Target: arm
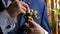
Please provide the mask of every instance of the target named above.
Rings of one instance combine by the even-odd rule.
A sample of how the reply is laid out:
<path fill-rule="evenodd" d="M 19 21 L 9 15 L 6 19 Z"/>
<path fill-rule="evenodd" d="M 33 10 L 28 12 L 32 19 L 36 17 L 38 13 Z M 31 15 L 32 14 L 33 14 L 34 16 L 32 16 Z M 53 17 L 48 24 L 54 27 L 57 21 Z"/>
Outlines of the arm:
<path fill-rule="evenodd" d="M 0 26 L 2 30 L 3 34 L 6 34 L 11 31 L 15 28 L 15 22 L 9 15 L 6 10 L 5 10 L 1 12 L 0 15 Z M 8 28 L 8 26 L 9 26 L 9 27 Z"/>
<path fill-rule="evenodd" d="M 42 16 L 41 24 L 40 25 L 35 22 L 32 18 L 33 17 L 28 18 L 27 22 L 25 24 L 25 29 L 27 34 L 31 34 L 29 33 L 36 34 L 51 34 L 51 32 L 48 20 L 46 9 L 44 4 L 43 7 L 44 5 Z"/>
<path fill-rule="evenodd" d="M 24 2 L 16 0 L 13 2 L 12 3 L 6 10 L 5 10 L 0 13 L 0 26 L 2 30 L 3 33 L 6 34 L 12 30 L 14 29 L 15 25 L 15 23 L 13 19 L 18 16 L 18 15 L 22 13 L 25 14 L 26 14 L 26 10 L 30 9 L 29 8 L 28 5 Z M 25 7 L 26 7 L 26 8 L 25 9 Z M 13 15 L 13 13 L 14 13 L 14 14 Z M 8 16 L 7 17 L 7 15 L 8 15 Z M 23 16 L 23 15 L 22 14 L 22 16 Z"/>

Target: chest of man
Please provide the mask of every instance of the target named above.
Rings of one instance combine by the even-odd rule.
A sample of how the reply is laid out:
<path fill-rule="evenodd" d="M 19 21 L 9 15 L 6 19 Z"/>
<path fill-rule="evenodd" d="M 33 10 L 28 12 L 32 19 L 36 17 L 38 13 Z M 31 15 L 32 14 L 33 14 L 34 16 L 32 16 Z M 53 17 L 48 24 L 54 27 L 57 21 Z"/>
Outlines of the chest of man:
<path fill-rule="evenodd" d="M 33 9 L 37 11 L 37 15 L 38 19 L 34 21 L 36 21 L 39 25 L 41 23 L 43 11 L 44 5 L 43 5 L 41 0 L 22 0 L 27 3 L 28 2 L 30 2 L 29 6 L 31 10 L 32 9 Z M 12 2 L 9 0 L 8 0 L 7 4 L 3 2 L 5 7 L 5 8 L 9 6 Z M 21 26 L 23 25 L 25 20 L 24 18 L 25 17 L 21 18 L 21 24 L 20 22 Z"/>

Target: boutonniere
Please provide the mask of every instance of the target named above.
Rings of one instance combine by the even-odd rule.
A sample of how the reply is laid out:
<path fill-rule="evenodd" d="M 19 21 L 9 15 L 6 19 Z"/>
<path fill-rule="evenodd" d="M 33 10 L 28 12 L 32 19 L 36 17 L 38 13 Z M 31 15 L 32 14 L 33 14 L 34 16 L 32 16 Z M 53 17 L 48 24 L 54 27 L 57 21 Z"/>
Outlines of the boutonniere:
<path fill-rule="evenodd" d="M 34 19 L 32 20 L 37 20 L 37 11 L 32 9 L 31 8 L 30 13 L 28 13 L 25 15 L 24 16 L 25 19 L 28 19 L 28 16 L 30 16 Z"/>

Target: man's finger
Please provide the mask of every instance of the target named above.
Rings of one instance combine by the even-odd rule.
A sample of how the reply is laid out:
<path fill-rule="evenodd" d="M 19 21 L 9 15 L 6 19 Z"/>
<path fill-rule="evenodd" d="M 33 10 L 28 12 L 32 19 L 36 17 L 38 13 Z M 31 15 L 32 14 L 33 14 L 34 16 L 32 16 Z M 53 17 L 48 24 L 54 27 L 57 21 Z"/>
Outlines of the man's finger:
<path fill-rule="evenodd" d="M 29 28 L 29 24 L 27 23 L 25 23 L 25 27 Z"/>
<path fill-rule="evenodd" d="M 27 9 L 23 6 L 21 6 L 24 11 L 27 11 Z"/>
<path fill-rule="evenodd" d="M 25 12 L 30 13 L 30 9 L 27 3 L 23 2 L 20 3 L 22 3 L 22 7 L 23 6 L 28 10 Z"/>
<path fill-rule="evenodd" d="M 30 27 L 30 24 L 29 26 L 26 22 L 25 25 L 25 29 L 30 32 L 34 32 L 34 29 Z"/>
<path fill-rule="evenodd" d="M 27 33 L 31 33 L 31 31 L 29 26 L 26 22 L 25 25 L 25 30 Z"/>
<path fill-rule="evenodd" d="M 22 8 L 20 13 L 23 15 L 26 14 L 26 13 Z"/>
<path fill-rule="evenodd" d="M 22 1 L 19 2 L 23 3 L 21 4 L 27 8 L 28 6 L 28 4 Z"/>
<path fill-rule="evenodd" d="M 31 8 L 27 7 L 27 13 L 30 13 L 30 9 Z"/>
<path fill-rule="evenodd" d="M 33 20 L 28 20 L 28 22 L 29 22 L 32 27 L 33 25 L 33 27 L 37 25 L 37 23 Z"/>
<path fill-rule="evenodd" d="M 30 16 L 28 16 L 28 20 L 32 20 L 34 19 Z"/>
<path fill-rule="evenodd" d="M 28 23 L 33 24 L 31 25 L 35 25 L 33 18 L 30 16 L 28 16 Z"/>

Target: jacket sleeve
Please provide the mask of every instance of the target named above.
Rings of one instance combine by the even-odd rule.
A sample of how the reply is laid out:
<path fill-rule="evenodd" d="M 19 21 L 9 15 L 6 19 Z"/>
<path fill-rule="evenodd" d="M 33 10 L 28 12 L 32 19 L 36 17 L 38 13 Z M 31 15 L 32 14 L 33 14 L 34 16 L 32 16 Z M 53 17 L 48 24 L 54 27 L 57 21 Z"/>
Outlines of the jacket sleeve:
<path fill-rule="evenodd" d="M 11 31 L 15 28 L 15 22 L 11 17 L 10 18 L 8 14 L 5 10 L 1 12 L 0 15 L 0 26 L 3 33 L 4 34 L 6 34 Z"/>
<path fill-rule="evenodd" d="M 48 19 L 46 8 L 45 3 L 44 6 L 42 16 L 41 26 L 50 34 L 51 34 L 51 31 Z"/>
<path fill-rule="evenodd" d="M 0 28 L 0 34 L 4 34 L 3 33 L 1 29 L 1 26 Z"/>

